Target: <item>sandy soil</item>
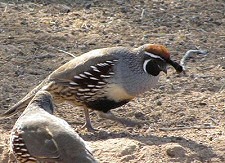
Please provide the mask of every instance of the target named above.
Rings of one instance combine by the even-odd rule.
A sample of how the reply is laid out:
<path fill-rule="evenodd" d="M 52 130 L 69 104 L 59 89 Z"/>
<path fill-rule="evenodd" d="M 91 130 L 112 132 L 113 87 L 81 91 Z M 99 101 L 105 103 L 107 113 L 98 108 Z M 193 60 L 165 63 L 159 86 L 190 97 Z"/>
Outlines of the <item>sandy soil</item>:
<path fill-rule="evenodd" d="M 115 114 L 122 117 L 147 121 L 145 125 L 129 127 L 98 117 L 95 112 L 91 112 L 91 119 L 95 128 L 102 130 L 93 134 L 81 128 L 84 117 L 81 108 L 73 108 L 68 105 L 63 105 L 57 110 L 57 115 L 65 119 L 92 147 L 94 156 L 102 163 L 136 162 L 140 163 L 165 162 L 211 162 L 220 163 L 225 162 L 225 68 L 225 5 L 224 0 L 185 0 L 181 1 L 169 0 L 143 0 L 139 1 L 133 0 L 121 0 L 105 1 L 95 0 L 91 1 L 73 0 L 56 0 L 46 1 L 42 0 L 26 1 L 0 1 L 0 73 L 1 77 L 0 84 L 0 114 L 17 102 L 54 70 L 72 58 L 65 51 L 78 56 L 93 49 L 115 46 L 130 46 L 137 47 L 146 43 L 159 43 L 167 46 L 170 50 L 174 59 L 179 61 L 187 50 L 194 49 L 208 50 L 208 57 L 194 56 L 189 60 L 187 75 L 177 75 L 171 67 L 166 77 L 162 73 L 158 87 L 138 97 L 126 105 L 114 110 Z M 0 151 L 3 162 L 7 162 L 8 158 L 7 151 L 8 135 L 19 115 L 0 121 Z"/>

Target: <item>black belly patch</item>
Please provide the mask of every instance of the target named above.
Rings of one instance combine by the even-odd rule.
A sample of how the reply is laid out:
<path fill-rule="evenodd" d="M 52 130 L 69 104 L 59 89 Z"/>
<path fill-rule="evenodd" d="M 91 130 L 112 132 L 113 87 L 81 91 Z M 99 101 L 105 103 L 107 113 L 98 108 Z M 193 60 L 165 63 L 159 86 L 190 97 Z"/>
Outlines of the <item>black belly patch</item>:
<path fill-rule="evenodd" d="M 105 113 L 112 109 L 119 107 L 129 102 L 131 100 L 125 100 L 117 102 L 112 100 L 110 100 L 106 98 L 102 98 L 100 99 L 99 99 L 95 101 L 90 101 L 87 103 L 86 104 L 87 107 L 91 109 L 101 111 Z"/>

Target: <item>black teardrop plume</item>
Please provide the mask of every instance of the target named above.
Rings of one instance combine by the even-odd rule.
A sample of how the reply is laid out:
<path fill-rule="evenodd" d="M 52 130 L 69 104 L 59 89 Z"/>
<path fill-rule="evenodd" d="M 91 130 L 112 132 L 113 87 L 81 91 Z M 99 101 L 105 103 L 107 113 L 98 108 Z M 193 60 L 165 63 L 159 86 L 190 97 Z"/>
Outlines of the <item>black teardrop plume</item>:
<path fill-rule="evenodd" d="M 168 61 L 167 59 L 167 63 L 174 67 L 178 73 L 181 73 L 183 71 L 183 67 L 179 64 L 176 62 L 169 59 Z"/>

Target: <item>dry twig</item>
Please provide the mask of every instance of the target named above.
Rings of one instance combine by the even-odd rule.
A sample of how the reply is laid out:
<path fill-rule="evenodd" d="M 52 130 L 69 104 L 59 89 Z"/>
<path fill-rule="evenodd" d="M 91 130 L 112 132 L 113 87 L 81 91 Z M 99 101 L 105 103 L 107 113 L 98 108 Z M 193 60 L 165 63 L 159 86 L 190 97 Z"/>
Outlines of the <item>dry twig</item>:
<path fill-rule="evenodd" d="M 142 9 L 141 18 L 142 20 L 144 17 L 145 9 Z"/>
<path fill-rule="evenodd" d="M 76 56 L 73 54 L 60 49 L 55 49 L 58 50 L 60 52 L 62 52 L 71 56 L 75 58 Z"/>
<path fill-rule="evenodd" d="M 185 64 L 187 59 L 191 57 L 190 56 L 194 53 L 206 56 L 207 55 L 207 51 L 203 50 L 188 50 L 183 57 L 180 62 L 180 65 L 184 68 L 182 69 L 186 70 L 186 65 Z"/>
<path fill-rule="evenodd" d="M 62 52 L 69 55 L 74 58 L 77 57 L 75 55 L 66 51 L 50 46 L 52 47 L 49 47 L 60 52 Z"/>

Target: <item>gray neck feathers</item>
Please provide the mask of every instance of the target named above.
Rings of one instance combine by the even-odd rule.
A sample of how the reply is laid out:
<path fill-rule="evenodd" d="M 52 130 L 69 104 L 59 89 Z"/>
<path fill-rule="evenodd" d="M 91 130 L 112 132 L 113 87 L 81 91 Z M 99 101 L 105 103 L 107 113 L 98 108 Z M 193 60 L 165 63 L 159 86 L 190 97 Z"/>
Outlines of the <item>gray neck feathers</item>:
<path fill-rule="evenodd" d="M 123 54 L 123 58 L 122 56 L 123 62 L 122 62 L 117 63 L 120 64 L 117 68 L 121 70 L 117 70 L 118 73 L 119 71 L 117 78 L 119 78 L 122 80 L 116 80 L 122 82 L 120 83 L 124 88 L 130 95 L 136 96 L 149 90 L 154 87 L 158 82 L 159 76 L 153 76 L 144 72 L 142 64 L 143 64 L 144 58 L 143 51 L 143 47 L 140 47 L 140 48 L 133 50 L 135 51 L 131 54 Z"/>

